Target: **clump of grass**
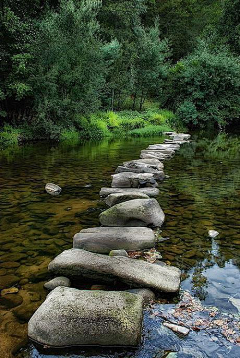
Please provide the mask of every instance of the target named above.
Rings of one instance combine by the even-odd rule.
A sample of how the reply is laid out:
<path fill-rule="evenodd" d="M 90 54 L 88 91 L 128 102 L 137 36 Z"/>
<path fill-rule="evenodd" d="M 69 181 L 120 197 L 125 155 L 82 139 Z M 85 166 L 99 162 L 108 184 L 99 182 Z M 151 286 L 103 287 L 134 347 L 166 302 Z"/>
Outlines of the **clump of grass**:
<path fill-rule="evenodd" d="M 163 132 L 172 130 L 171 129 L 171 127 L 165 124 L 166 125 L 149 125 L 143 128 L 136 129 L 132 130 L 129 132 L 127 133 L 131 136 L 140 137 L 145 137 L 161 135 Z"/>

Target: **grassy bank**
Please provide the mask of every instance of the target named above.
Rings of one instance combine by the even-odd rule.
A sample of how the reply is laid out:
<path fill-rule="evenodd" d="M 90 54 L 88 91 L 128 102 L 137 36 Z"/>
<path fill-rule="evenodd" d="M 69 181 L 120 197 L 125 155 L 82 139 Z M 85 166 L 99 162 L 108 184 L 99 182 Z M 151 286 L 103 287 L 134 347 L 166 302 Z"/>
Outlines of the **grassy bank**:
<path fill-rule="evenodd" d="M 15 144 L 22 142 L 36 141 L 45 139 L 73 143 L 77 143 L 82 140 L 93 139 L 99 139 L 107 137 L 130 137 L 128 136 L 144 137 L 163 134 L 163 132 L 172 130 L 172 124 L 174 120 L 174 116 L 173 112 L 167 110 L 149 109 L 142 112 L 132 111 L 127 111 L 115 112 L 111 111 L 105 112 L 98 112 L 86 117 L 78 115 L 73 120 L 68 128 L 56 127 L 44 133 L 33 127 L 25 126 L 18 127 L 16 128 L 9 125 L 4 125 L 0 132 L 0 142 L 2 145 Z"/>

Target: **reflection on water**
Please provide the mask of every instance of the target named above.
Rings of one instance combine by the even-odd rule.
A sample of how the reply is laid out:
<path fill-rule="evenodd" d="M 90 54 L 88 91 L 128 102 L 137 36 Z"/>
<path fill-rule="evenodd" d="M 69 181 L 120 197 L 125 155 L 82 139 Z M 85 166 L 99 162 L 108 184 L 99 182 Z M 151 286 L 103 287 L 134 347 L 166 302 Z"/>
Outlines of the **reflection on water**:
<path fill-rule="evenodd" d="M 28 145 L 0 153 L 1 170 L 0 175 L 0 223 L 1 227 L 0 248 L 0 289 L 15 286 L 20 290 L 17 294 L 10 294 L 0 298 L 1 319 L 1 329 L 0 334 L 2 357 L 8 352 L 16 352 L 26 341 L 27 321 L 46 296 L 43 284 L 48 277 L 47 266 L 50 260 L 63 250 L 71 247 L 73 235 L 83 228 L 98 225 L 98 214 L 105 208 L 98 195 L 100 187 L 109 185 L 110 177 L 117 165 L 126 160 L 138 158 L 140 150 L 152 143 L 160 142 L 161 138 L 149 138 L 145 139 L 113 140 L 85 144 L 72 147 L 44 144 Z M 165 262 L 179 267 L 184 271 L 182 288 L 190 290 L 207 304 L 217 306 L 229 312 L 238 313 L 231 297 L 239 300 L 240 232 L 239 216 L 240 198 L 240 142 L 238 138 L 221 134 L 212 139 L 197 139 L 182 147 L 175 157 L 165 164 L 165 173 L 171 176 L 160 187 L 159 201 L 166 214 L 166 222 L 163 228 L 162 236 L 171 238 L 158 245 Z M 189 337 L 183 341 L 165 328 L 163 333 L 160 324 L 146 312 L 144 343 L 137 352 L 98 352 L 78 353 L 77 357 L 166 357 L 166 351 L 181 351 L 177 357 L 198 357 L 190 354 L 197 342 L 201 342 L 203 333 L 191 333 Z M 225 357 L 225 351 L 214 353 L 216 342 L 209 343 L 202 347 L 198 344 L 199 357 Z M 45 182 L 54 182 L 63 188 L 62 195 L 53 198 L 44 192 Z M 44 357 L 31 346 L 18 355 L 26 357 Z M 221 233 L 213 240 L 209 238 L 207 233 L 212 228 Z M 238 357 L 235 345 L 229 351 L 229 357 Z"/>

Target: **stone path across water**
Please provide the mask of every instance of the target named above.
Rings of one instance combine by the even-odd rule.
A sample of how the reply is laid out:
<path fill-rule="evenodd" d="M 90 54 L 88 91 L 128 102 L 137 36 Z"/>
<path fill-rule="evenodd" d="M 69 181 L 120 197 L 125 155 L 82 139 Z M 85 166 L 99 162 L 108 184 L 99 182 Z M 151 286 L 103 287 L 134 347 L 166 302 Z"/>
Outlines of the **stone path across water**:
<path fill-rule="evenodd" d="M 168 266 L 163 263 L 157 264 L 134 259 L 134 255 L 127 256 L 126 250 L 130 252 L 138 250 L 151 249 L 148 255 L 155 255 L 154 248 L 156 240 L 154 229 L 159 227 L 163 224 L 165 216 L 157 200 L 152 198 L 158 195 L 157 182 L 164 179 L 163 161 L 172 157 L 176 150 L 191 137 L 187 134 L 168 132 L 171 139 L 165 140 L 164 144 L 153 144 L 141 152 L 141 159 L 125 162 L 116 169 L 116 174 L 112 175 L 112 188 L 101 188 L 100 196 L 106 198 L 105 202 L 110 208 L 100 214 L 99 220 L 103 227 L 85 229 L 74 236 L 73 249 L 67 250 L 58 255 L 49 265 L 49 271 L 54 274 L 60 276 L 45 286 L 49 289 L 54 288 L 44 302 L 30 319 L 28 333 L 33 342 L 49 347 L 60 347 L 86 345 L 115 346 L 137 346 L 141 340 L 143 300 L 143 289 L 149 288 L 161 292 L 179 292 L 181 270 L 172 266 Z M 96 280 L 100 283 L 114 284 L 118 282 L 135 289 L 124 291 L 102 291 L 80 290 L 76 288 L 67 287 L 72 281 L 76 287 L 82 279 Z M 154 297 L 154 293 L 150 293 L 149 297 Z"/>

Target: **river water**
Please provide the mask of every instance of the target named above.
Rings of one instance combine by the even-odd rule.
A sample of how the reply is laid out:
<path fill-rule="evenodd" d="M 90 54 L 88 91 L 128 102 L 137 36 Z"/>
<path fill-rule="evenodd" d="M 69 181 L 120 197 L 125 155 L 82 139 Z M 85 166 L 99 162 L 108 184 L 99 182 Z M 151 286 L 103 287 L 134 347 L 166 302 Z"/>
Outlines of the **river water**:
<path fill-rule="evenodd" d="M 99 191 L 102 186 L 110 186 L 110 176 L 118 165 L 124 161 L 138 158 L 141 150 L 151 144 L 163 142 L 160 137 L 122 140 L 112 139 L 96 142 L 88 142 L 73 146 L 66 145 L 42 144 L 27 145 L 5 149 L 0 152 L 0 288 L 15 287 L 19 289 L 18 293 L 5 295 L 0 298 L 0 343 L 0 357 L 5 358 L 12 353 L 22 358 L 40 358 L 47 357 L 26 341 L 27 322 L 33 313 L 45 298 L 47 293 L 42 285 L 48 278 L 47 265 L 56 255 L 72 246 L 72 236 L 83 228 L 98 226 L 98 215 L 106 207 L 99 197 Z M 214 306 L 234 320 L 238 319 L 240 300 L 240 282 L 239 277 L 240 255 L 240 141 L 237 136 L 222 134 L 212 137 L 193 136 L 193 141 L 183 146 L 171 160 L 165 162 L 165 173 L 170 177 L 160 184 L 159 202 L 166 215 L 166 220 L 161 235 L 170 238 L 157 246 L 165 263 L 180 267 L 183 273 L 182 290 L 187 290 L 207 307 Z M 68 356 L 81 358 L 86 357 L 136 357 L 162 358 L 187 357 L 235 358 L 240 357 L 240 346 L 220 336 L 212 336 L 205 330 L 198 332 L 192 331 L 187 338 L 182 338 L 162 327 L 160 319 L 153 312 L 174 307 L 179 297 L 159 297 L 158 303 L 145 312 L 143 342 L 137 351 L 95 350 L 88 350 L 69 353 L 58 353 L 57 357 Z M 49 196 L 44 190 L 46 182 L 53 182 L 61 186 L 63 190 L 61 195 L 56 197 Z M 210 239 L 207 231 L 211 229 L 217 230 L 220 234 L 214 239 Z"/>

